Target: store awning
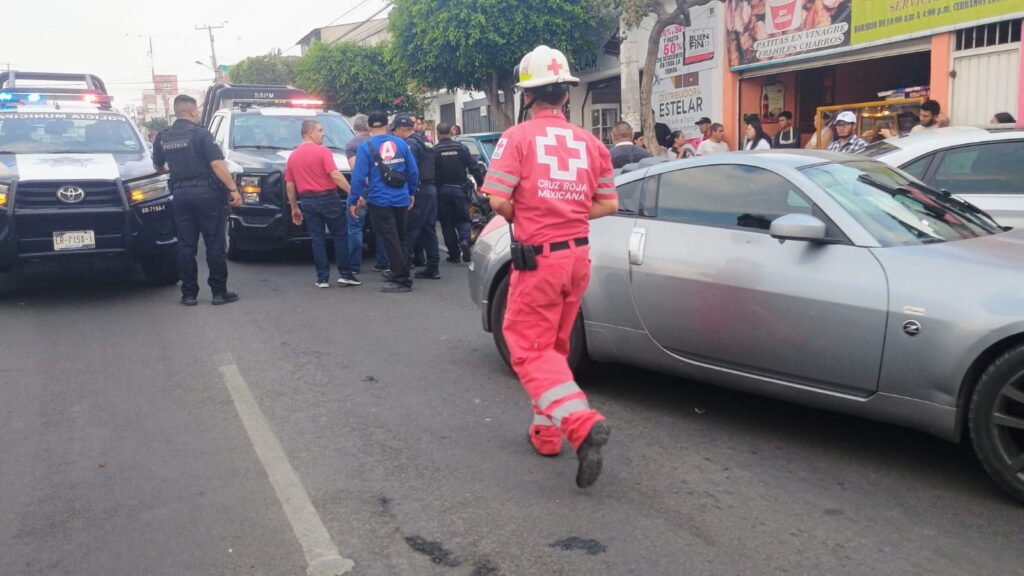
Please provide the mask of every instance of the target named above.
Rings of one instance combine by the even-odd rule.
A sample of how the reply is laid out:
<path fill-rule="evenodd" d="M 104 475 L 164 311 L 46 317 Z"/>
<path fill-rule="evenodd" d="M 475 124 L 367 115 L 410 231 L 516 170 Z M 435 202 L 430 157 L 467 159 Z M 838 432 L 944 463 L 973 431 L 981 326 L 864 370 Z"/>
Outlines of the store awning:
<path fill-rule="evenodd" d="M 740 78 L 746 79 L 790 72 L 882 58 L 905 54 L 929 51 L 931 47 L 931 37 L 923 37 L 902 42 L 843 52 L 827 56 L 810 57 L 806 59 L 792 61 L 776 66 L 764 66 L 746 70 L 741 73 Z"/>

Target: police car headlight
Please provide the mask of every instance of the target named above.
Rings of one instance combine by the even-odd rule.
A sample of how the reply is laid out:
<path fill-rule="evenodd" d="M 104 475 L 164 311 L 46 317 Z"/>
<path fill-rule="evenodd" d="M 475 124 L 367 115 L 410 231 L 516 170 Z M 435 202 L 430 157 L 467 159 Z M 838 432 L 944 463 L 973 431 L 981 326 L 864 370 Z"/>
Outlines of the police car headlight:
<path fill-rule="evenodd" d="M 0 183 L 0 209 L 6 209 L 8 204 L 9 192 L 9 185 L 5 183 Z"/>
<path fill-rule="evenodd" d="M 171 195 L 168 183 L 168 178 L 165 174 L 154 178 L 132 182 L 128 184 L 129 190 L 129 200 L 133 204 L 157 199 Z"/>
<path fill-rule="evenodd" d="M 243 199 L 243 203 L 248 204 L 259 204 L 261 192 L 261 178 L 258 176 L 241 176 L 239 179 L 239 188 Z"/>

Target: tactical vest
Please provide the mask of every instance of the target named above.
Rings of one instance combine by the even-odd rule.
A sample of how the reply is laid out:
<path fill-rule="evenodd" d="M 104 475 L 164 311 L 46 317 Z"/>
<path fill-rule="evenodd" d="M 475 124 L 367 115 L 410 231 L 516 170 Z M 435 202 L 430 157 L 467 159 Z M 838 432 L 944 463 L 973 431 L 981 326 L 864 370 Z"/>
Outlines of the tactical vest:
<path fill-rule="evenodd" d="M 195 133 L 199 126 L 190 123 L 190 127 L 180 128 L 170 127 L 161 132 L 161 143 L 167 163 L 169 167 L 171 181 L 180 181 L 193 180 L 204 177 L 208 177 L 212 174 L 212 170 L 207 162 L 202 159 L 201 153 L 197 148 Z"/>
<path fill-rule="evenodd" d="M 464 145 L 453 140 L 443 140 L 432 151 L 437 155 L 436 164 L 437 168 L 436 181 L 438 187 L 448 185 L 463 186 L 468 179 L 467 168 L 460 152 Z"/>
<path fill-rule="evenodd" d="M 431 184 L 435 184 L 435 149 L 417 134 L 415 134 L 408 139 L 413 145 L 412 147 L 419 172 L 419 179 L 421 183 Z"/>

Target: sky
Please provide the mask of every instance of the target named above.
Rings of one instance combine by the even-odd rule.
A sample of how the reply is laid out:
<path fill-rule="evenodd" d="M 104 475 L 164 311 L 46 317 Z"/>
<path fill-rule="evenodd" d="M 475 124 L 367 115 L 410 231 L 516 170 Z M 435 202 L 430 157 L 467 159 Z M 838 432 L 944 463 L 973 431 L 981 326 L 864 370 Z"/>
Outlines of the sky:
<path fill-rule="evenodd" d="M 313 29 L 328 25 L 364 21 L 383 7 L 385 0 L 305 0 L 300 3 L 262 2 L 258 0 L 176 0 L 157 2 L 119 0 L 81 1 L 61 0 L 49 1 L 29 0 L 4 10 L 4 30 L 0 37 L 0 70 L 92 73 L 103 79 L 114 98 L 115 107 L 141 103 L 142 90 L 152 88 L 149 49 L 150 37 L 153 44 L 153 66 L 156 74 L 177 74 L 181 89 L 200 91 L 212 83 L 213 73 L 209 68 L 196 64 L 196 59 L 209 66 L 211 53 L 208 32 L 195 26 L 225 26 L 214 31 L 217 64 L 232 64 L 248 56 L 260 55 L 278 49 L 287 54 L 300 54 L 296 42 Z"/>

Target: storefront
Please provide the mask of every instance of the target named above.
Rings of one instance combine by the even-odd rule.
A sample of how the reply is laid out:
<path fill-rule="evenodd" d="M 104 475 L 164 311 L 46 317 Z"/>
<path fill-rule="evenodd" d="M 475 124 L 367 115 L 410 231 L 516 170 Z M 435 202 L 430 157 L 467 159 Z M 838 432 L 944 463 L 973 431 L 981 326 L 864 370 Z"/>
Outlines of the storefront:
<path fill-rule="evenodd" d="M 1024 0 L 891 0 L 884 2 L 865 0 L 730 0 L 726 4 L 725 27 L 730 60 L 731 80 L 737 88 L 728 91 L 726 107 L 737 112 L 735 128 L 738 137 L 746 115 L 757 115 L 771 135 L 782 110 L 792 111 L 806 142 L 814 131 L 814 120 L 820 108 L 883 101 L 892 103 L 859 109 L 864 115 L 873 113 L 892 121 L 892 129 L 905 133 L 917 123 L 916 110 L 923 98 L 936 99 L 954 124 L 983 124 L 1010 99 L 1017 102 L 1017 75 L 1020 58 L 1020 17 L 1024 12 Z M 986 64 L 974 64 L 971 84 L 958 83 L 956 41 L 962 46 L 965 30 L 995 28 L 990 45 L 975 49 L 973 56 L 984 56 L 985 51 L 999 52 L 1003 69 L 982 70 Z M 864 122 L 861 129 L 872 127 Z"/>
<path fill-rule="evenodd" d="M 580 59 L 574 72 L 581 80 L 580 85 L 570 92 L 570 109 L 569 120 L 573 123 L 589 130 L 606 144 L 611 146 L 611 128 L 620 120 L 622 100 L 621 95 L 620 65 L 617 55 L 601 51 Z"/>

